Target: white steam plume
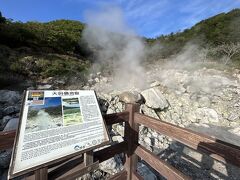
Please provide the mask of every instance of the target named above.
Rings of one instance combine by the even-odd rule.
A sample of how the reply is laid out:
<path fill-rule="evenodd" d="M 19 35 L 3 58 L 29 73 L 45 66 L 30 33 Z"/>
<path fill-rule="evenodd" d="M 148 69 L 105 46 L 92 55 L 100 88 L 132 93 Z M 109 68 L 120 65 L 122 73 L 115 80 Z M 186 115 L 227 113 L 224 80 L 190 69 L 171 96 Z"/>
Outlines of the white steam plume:
<path fill-rule="evenodd" d="M 114 88 L 119 89 L 125 89 L 134 87 L 141 88 L 143 87 L 145 82 L 144 77 L 144 69 L 140 66 L 140 62 L 141 62 L 144 56 L 144 45 L 141 38 L 137 37 L 132 29 L 128 27 L 127 23 L 124 20 L 122 12 L 118 7 L 114 7 L 106 7 L 97 12 L 87 12 L 86 15 L 87 26 L 83 32 L 83 36 L 84 40 L 88 43 L 89 47 L 96 50 L 97 56 L 97 61 L 108 66 L 112 62 L 111 68 L 113 68 L 114 84 Z"/>

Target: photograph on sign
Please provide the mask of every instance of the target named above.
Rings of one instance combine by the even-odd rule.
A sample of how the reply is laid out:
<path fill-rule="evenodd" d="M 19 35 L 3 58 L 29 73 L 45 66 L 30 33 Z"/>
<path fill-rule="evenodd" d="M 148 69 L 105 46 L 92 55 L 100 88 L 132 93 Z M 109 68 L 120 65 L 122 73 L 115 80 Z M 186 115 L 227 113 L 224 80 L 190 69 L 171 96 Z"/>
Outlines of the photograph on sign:
<path fill-rule="evenodd" d="M 83 119 L 81 113 L 79 101 L 79 98 L 64 98 L 66 99 L 62 99 L 63 115 L 63 122 L 64 126 L 72 125 L 76 125 L 76 124 L 84 122 L 83 121 Z"/>
<path fill-rule="evenodd" d="M 22 109 L 20 122 L 15 140 L 13 152 L 9 170 L 9 178 L 12 178 L 21 175 L 39 167 L 42 165 L 46 165 L 61 158 L 78 153 L 80 153 L 87 149 L 93 149 L 104 145 L 109 142 L 109 136 L 105 126 L 97 100 L 96 96 L 94 91 L 81 90 L 75 91 L 70 90 L 52 91 L 43 91 L 34 90 L 30 91 L 26 91 Z"/>

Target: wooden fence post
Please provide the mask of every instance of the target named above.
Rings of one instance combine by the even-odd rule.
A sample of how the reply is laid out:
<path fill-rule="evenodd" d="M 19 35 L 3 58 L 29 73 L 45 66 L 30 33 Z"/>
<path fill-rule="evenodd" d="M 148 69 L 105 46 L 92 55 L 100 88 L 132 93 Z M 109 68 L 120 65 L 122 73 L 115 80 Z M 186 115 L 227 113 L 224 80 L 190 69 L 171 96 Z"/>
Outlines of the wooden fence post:
<path fill-rule="evenodd" d="M 35 170 L 35 180 L 47 180 L 48 178 L 48 169 L 49 168 L 45 167 L 37 170 Z"/>
<path fill-rule="evenodd" d="M 127 143 L 128 145 L 128 149 L 126 155 L 126 160 L 125 165 L 124 165 L 127 172 L 127 179 L 130 180 L 132 179 L 132 173 L 136 171 L 137 165 L 138 156 L 134 154 L 134 150 L 135 150 L 138 143 L 138 134 L 139 132 L 138 125 L 134 123 L 134 114 L 135 112 L 139 112 L 140 106 L 139 104 L 126 104 L 126 111 L 130 112 L 129 113 L 129 121 L 127 122 L 125 122 L 125 126 L 124 139 Z"/>

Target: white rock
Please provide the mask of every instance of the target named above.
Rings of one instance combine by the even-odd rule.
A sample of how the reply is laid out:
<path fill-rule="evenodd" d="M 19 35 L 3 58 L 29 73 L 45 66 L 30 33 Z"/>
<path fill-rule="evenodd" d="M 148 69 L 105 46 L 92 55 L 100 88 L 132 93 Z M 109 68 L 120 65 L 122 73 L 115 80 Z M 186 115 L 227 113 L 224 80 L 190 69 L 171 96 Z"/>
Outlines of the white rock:
<path fill-rule="evenodd" d="M 155 109 L 160 109 L 162 110 L 168 107 L 169 105 L 166 99 L 159 89 L 155 87 L 153 88 L 152 88 L 142 91 L 141 93 L 144 98 L 146 102 L 144 103 L 149 107 Z"/>
<path fill-rule="evenodd" d="M 210 107 L 211 103 L 209 98 L 205 96 L 204 97 L 200 97 L 198 100 L 199 106 L 202 107 Z"/>
<path fill-rule="evenodd" d="M 52 85 L 48 84 L 44 84 L 46 85 L 41 85 L 37 86 L 37 89 L 41 90 L 45 90 L 53 88 L 52 87 Z"/>
<path fill-rule="evenodd" d="M 189 113 L 185 113 L 185 117 L 187 121 L 192 122 L 196 122 L 197 118 L 194 112 L 190 111 Z"/>
<path fill-rule="evenodd" d="M 65 81 L 63 80 L 55 80 L 56 85 L 57 84 L 61 84 L 64 85 L 65 83 Z"/>
<path fill-rule="evenodd" d="M 115 155 L 114 157 L 107 160 L 99 164 L 99 168 L 104 171 L 112 175 L 116 173 L 121 171 L 123 169 L 121 159 L 120 161 L 119 155 Z"/>
<path fill-rule="evenodd" d="M 123 137 L 118 135 L 119 136 L 114 136 L 112 137 L 112 141 L 113 141 L 116 142 L 114 141 L 118 142 L 122 142 L 123 141 Z"/>
<path fill-rule="evenodd" d="M 116 111 L 115 111 L 111 108 L 109 107 L 107 111 L 107 115 L 108 114 L 116 113 Z"/>
<path fill-rule="evenodd" d="M 160 85 L 162 84 L 158 81 L 154 81 L 154 82 L 150 84 L 150 87 L 155 87 Z"/>
<path fill-rule="evenodd" d="M 154 118 L 159 119 L 159 118 L 155 111 L 152 109 L 148 107 L 144 104 L 142 105 L 141 106 L 141 111 L 146 115 L 150 116 Z"/>
<path fill-rule="evenodd" d="M 196 111 L 196 115 L 198 120 L 199 119 L 201 123 L 208 123 L 203 120 L 207 120 L 210 123 L 218 123 L 219 121 L 218 115 L 216 111 L 214 109 L 206 108 L 198 108 Z"/>
<path fill-rule="evenodd" d="M 144 100 L 143 99 L 141 95 L 141 94 L 136 91 L 128 91 L 124 92 L 119 95 L 119 99 L 121 102 L 130 103 L 140 103 Z"/>
<path fill-rule="evenodd" d="M 124 110 L 123 108 L 123 104 L 121 102 L 117 102 L 119 103 L 116 103 L 115 108 L 116 106 L 116 110 L 117 108 L 120 112 Z"/>
<path fill-rule="evenodd" d="M 100 80 L 103 82 L 108 82 L 108 78 L 106 77 L 104 77 Z"/>
<path fill-rule="evenodd" d="M 99 83 L 100 81 L 100 79 L 98 78 L 96 78 L 94 79 L 96 83 Z"/>
<path fill-rule="evenodd" d="M 147 134 L 147 137 L 151 138 L 152 136 L 152 135 L 149 131 Z"/>
<path fill-rule="evenodd" d="M 153 137 L 156 138 L 158 137 L 158 133 L 155 131 L 153 131 L 152 134 Z"/>
<path fill-rule="evenodd" d="M 90 73 L 92 74 L 89 74 L 90 79 L 93 79 L 95 77 L 94 74 Z"/>
<path fill-rule="evenodd" d="M 147 137 L 144 137 L 144 142 L 149 145 L 153 144 L 152 143 L 151 138 Z"/>
<path fill-rule="evenodd" d="M 123 138 L 124 134 L 124 127 L 122 125 L 118 125 L 117 127 L 117 131 Z"/>

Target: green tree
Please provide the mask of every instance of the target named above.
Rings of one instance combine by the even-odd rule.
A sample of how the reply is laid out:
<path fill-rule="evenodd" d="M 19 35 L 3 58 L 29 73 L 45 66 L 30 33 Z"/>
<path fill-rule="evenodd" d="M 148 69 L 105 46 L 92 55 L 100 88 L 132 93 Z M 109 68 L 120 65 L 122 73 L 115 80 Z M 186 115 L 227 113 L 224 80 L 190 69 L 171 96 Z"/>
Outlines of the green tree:
<path fill-rule="evenodd" d="M 0 11 L 0 23 L 5 23 L 6 22 L 6 18 L 2 16 L 2 13 Z"/>

